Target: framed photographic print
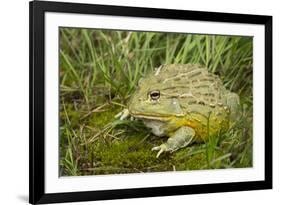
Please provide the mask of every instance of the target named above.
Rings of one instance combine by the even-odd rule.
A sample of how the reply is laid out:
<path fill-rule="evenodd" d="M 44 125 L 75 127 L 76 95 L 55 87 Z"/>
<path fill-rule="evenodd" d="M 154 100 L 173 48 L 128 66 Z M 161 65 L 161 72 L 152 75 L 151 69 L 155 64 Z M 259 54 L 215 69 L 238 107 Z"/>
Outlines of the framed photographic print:
<path fill-rule="evenodd" d="M 30 203 L 43 203 L 97 200 L 235 191 L 245 190 L 272 189 L 272 16 L 267 16 L 146 8 L 34 1 L 30 3 Z"/>

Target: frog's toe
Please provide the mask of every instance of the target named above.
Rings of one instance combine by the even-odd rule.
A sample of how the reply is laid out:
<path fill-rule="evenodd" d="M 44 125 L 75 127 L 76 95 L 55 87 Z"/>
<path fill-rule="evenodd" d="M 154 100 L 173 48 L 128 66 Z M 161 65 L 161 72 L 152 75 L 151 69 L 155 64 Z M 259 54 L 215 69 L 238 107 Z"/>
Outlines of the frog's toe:
<path fill-rule="evenodd" d="M 125 109 L 123 110 L 117 114 L 116 113 L 115 118 L 117 118 L 121 120 L 123 120 L 129 117 L 130 113 L 129 115 L 129 110 L 127 109 Z"/>
<path fill-rule="evenodd" d="M 163 145 L 157 146 L 152 148 L 152 151 L 158 151 L 157 155 L 156 156 L 157 159 L 161 154 L 162 153 L 168 151 L 169 151 L 166 145 L 165 144 L 161 144 Z"/>

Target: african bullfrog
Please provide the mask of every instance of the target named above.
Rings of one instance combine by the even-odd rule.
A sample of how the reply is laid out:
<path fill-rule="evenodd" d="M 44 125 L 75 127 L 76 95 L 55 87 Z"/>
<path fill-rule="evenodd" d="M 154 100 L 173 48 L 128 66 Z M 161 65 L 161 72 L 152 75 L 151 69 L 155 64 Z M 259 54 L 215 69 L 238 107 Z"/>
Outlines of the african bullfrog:
<path fill-rule="evenodd" d="M 133 94 L 128 104 L 127 108 L 116 116 L 122 120 L 130 116 L 143 121 L 146 127 L 150 128 L 152 133 L 157 136 L 165 136 L 169 139 L 164 143 L 151 149 L 158 152 L 157 157 L 164 152 L 173 152 L 194 142 L 206 142 L 210 136 L 215 136 L 228 130 L 231 123 L 235 121 L 239 115 L 239 96 L 235 93 L 231 92 L 225 88 L 222 82 L 218 76 L 210 72 L 203 66 L 191 64 L 171 64 L 167 65 L 162 65 L 139 81 L 137 89 Z"/>

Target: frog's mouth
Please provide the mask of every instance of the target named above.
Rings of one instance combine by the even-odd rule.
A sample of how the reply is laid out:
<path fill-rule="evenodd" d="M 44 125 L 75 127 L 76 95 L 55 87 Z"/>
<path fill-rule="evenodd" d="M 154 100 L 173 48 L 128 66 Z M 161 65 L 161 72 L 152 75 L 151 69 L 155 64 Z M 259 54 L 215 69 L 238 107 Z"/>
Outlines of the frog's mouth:
<path fill-rule="evenodd" d="M 136 118 L 143 119 L 157 120 L 160 121 L 168 121 L 172 119 L 170 118 L 176 117 L 180 117 L 184 116 L 181 114 L 179 114 L 173 115 L 174 116 L 161 114 L 158 115 L 154 113 L 153 114 L 151 113 L 152 114 L 149 113 L 145 114 L 137 112 L 130 112 L 130 115 Z"/>

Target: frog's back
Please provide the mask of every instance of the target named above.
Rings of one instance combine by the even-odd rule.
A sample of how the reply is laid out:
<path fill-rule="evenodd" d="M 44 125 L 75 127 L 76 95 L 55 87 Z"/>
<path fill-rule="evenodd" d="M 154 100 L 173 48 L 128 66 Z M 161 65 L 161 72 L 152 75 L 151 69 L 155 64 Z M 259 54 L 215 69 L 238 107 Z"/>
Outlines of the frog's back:
<path fill-rule="evenodd" d="M 174 98 L 178 99 L 183 109 L 191 109 L 195 105 L 200 105 L 207 106 L 213 108 L 216 106 L 222 106 L 226 103 L 224 97 L 227 92 L 218 76 L 211 73 L 205 68 L 199 65 L 187 64 L 173 64 L 169 65 L 160 66 L 154 75 L 158 80 L 158 82 L 162 82 L 161 97 Z"/>

